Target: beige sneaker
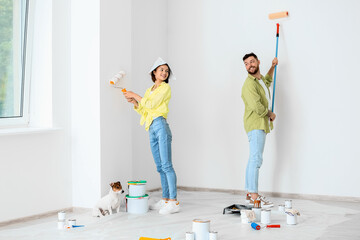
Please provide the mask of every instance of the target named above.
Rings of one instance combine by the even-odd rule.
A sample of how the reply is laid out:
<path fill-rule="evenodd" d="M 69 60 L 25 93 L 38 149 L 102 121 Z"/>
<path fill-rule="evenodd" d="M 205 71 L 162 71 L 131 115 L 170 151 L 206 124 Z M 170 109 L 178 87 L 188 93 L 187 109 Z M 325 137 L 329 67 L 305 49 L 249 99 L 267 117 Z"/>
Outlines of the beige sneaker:
<path fill-rule="evenodd" d="M 164 207 L 160 209 L 159 213 L 164 215 L 169 214 L 176 213 L 180 211 L 180 205 L 178 201 L 168 201 Z"/>

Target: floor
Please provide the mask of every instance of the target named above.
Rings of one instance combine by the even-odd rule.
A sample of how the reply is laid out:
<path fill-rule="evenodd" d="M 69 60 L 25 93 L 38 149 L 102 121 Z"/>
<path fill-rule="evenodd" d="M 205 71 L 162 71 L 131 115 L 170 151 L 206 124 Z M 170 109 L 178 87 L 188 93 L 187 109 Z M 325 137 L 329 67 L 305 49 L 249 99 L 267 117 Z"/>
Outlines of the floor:
<path fill-rule="evenodd" d="M 284 239 L 300 240 L 322 239 L 326 240 L 337 239 L 345 240 L 350 239 L 360 239 L 360 203 L 320 201 L 293 199 L 293 208 L 299 210 L 301 215 L 298 219 L 298 225 L 286 225 L 286 216 L 278 211 L 277 205 L 285 203 L 283 198 L 271 198 L 275 205 L 271 213 L 272 224 L 281 224 L 281 229 L 262 229 L 258 231 L 251 228 L 249 224 L 243 224 L 238 214 L 222 214 L 223 208 L 235 203 L 242 204 L 245 197 L 228 193 L 179 191 L 179 200 L 182 208 L 180 213 L 164 216 L 160 215 L 155 211 L 151 211 L 144 215 L 132 215 L 124 212 L 100 218 L 91 217 L 91 210 L 78 210 L 67 214 L 67 218 L 77 218 L 77 224 L 83 224 L 86 226 L 81 228 L 57 230 L 57 215 L 27 222 L 19 223 L 0 228 L 0 239 L 10 240 L 15 239 L 87 239 L 116 239 L 137 240 L 142 236 L 154 238 L 165 238 L 169 237 L 173 240 L 185 240 L 185 233 L 192 230 L 192 220 L 197 218 L 210 220 L 210 230 L 218 232 L 218 240 L 259 239 L 273 240 Z M 161 198 L 161 192 L 154 192 L 150 194 L 152 202 Z"/>

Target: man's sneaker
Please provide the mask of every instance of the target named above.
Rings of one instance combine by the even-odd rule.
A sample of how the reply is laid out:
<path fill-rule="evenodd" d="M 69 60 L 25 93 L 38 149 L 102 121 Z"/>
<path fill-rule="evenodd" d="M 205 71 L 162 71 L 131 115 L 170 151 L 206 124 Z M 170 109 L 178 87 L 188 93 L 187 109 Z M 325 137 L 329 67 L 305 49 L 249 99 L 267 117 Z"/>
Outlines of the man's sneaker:
<path fill-rule="evenodd" d="M 159 210 L 165 206 L 167 202 L 164 200 L 162 199 L 157 202 L 151 205 L 150 204 L 150 209 L 155 210 Z"/>
<path fill-rule="evenodd" d="M 247 193 L 245 202 L 246 204 L 250 204 L 251 196 L 251 194 L 249 193 Z"/>
<path fill-rule="evenodd" d="M 159 213 L 165 215 L 165 214 L 169 214 L 176 213 L 180 211 L 180 206 L 178 201 L 168 201 L 164 207 L 160 209 Z"/>
<path fill-rule="evenodd" d="M 258 199 L 261 200 L 261 207 L 264 208 L 269 208 L 274 206 L 274 204 L 265 197 L 261 195 L 260 196 L 259 194 Z"/>
<path fill-rule="evenodd" d="M 260 200 L 261 205 L 259 206 L 262 208 L 269 208 L 274 206 L 274 204 L 265 197 L 261 195 L 258 195 L 257 199 L 255 200 Z M 256 201 L 250 198 L 249 206 L 250 205 L 254 205 L 254 201 Z"/>

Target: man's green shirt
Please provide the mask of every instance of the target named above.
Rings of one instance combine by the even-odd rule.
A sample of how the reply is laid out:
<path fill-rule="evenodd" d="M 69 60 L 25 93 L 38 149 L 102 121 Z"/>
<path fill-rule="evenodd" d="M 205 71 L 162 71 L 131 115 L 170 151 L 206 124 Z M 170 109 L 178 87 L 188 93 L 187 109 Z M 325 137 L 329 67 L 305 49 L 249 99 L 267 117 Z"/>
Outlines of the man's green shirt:
<path fill-rule="evenodd" d="M 257 80 L 256 78 L 249 74 L 245 81 L 242 88 L 242 98 L 244 102 L 245 106 L 244 121 L 244 126 L 247 133 L 251 131 L 256 129 L 263 130 L 268 134 L 273 128 L 272 121 L 269 127 L 269 117 L 267 116 L 269 105 L 267 98 L 265 94 L 269 94 L 269 88 L 272 82 L 272 77 L 268 74 L 264 76 L 261 75 L 261 79 Z M 268 92 L 265 93 L 265 91 L 258 81 L 262 81 L 265 83 Z"/>

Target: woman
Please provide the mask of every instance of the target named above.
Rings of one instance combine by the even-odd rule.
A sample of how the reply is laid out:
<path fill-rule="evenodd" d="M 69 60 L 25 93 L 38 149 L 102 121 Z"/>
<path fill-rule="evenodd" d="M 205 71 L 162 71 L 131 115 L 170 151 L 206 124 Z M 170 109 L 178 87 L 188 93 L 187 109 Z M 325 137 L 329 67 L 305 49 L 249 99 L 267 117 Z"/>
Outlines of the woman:
<path fill-rule="evenodd" d="M 166 120 L 169 111 L 168 106 L 171 96 L 171 90 L 168 82 L 172 74 L 168 64 L 160 58 L 158 58 L 149 73 L 154 83 L 153 86 L 146 90 L 144 97 L 130 91 L 124 92 L 124 94 L 128 102 L 134 104 L 134 108 L 141 116 L 141 125 L 145 124 L 146 131 L 149 131 L 151 149 L 156 166 L 161 178 L 162 192 L 162 199 L 149 207 L 158 210 L 160 214 L 168 214 L 175 213 L 180 211 L 180 206 L 177 198 L 176 175 L 172 165 L 171 154 L 171 147 L 172 135 L 168 124 Z"/>

